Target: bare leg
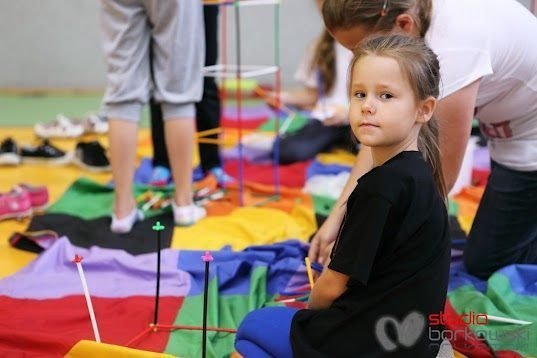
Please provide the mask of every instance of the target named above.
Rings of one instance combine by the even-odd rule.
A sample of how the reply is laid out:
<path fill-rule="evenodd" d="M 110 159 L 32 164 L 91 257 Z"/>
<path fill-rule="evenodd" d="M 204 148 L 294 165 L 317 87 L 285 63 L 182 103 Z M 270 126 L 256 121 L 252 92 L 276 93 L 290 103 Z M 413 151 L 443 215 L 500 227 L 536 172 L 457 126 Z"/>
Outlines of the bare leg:
<path fill-rule="evenodd" d="M 165 121 L 165 135 L 167 148 L 173 177 L 175 185 L 174 201 L 177 206 L 186 206 L 192 204 L 192 168 L 193 164 L 192 160 L 195 141 L 195 122 L 193 117 L 187 117 L 185 118 L 171 118 Z"/>
<path fill-rule="evenodd" d="M 133 195 L 133 180 L 135 168 L 137 141 L 138 124 L 134 122 L 113 118 L 109 118 L 109 142 L 112 171 L 115 187 L 114 215 L 120 220 L 125 217 L 133 211 L 136 205 Z"/>

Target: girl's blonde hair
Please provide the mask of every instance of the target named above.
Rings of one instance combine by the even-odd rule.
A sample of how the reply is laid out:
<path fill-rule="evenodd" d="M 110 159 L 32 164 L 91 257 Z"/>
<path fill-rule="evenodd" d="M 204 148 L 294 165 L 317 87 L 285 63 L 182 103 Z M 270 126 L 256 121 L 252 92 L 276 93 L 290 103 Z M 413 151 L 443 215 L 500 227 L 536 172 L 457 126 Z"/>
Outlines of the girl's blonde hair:
<path fill-rule="evenodd" d="M 334 86 L 336 79 L 336 66 L 335 41 L 327 30 L 323 30 L 323 32 L 317 41 L 312 61 L 310 64 L 310 71 L 314 72 L 319 70 L 320 80 L 319 86 L 322 86 L 323 93 L 326 94 L 330 93 Z"/>
<path fill-rule="evenodd" d="M 352 73 L 356 63 L 364 56 L 378 56 L 391 58 L 397 61 L 404 75 L 408 80 L 412 88 L 417 101 L 421 101 L 431 97 L 438 98 L 439 94 L 440 74 L 440 68 L 438 59 L 435 53 L 426 45 L 422 39 L 412 38 L 407 36 L 395 35 L 383 35 L 365 38 L 354 51 L 354 56 L 351 62 L 349 78 L 352 78 Z M 432 169 L 435 182 L 439 191 L 444 198 L 448 195 L 443 174 L 438 139 L 438 125 L 434 115 L 430 120 L 422 125 L 418 138 L 418 148 Z"/>
<path fill-rule="evenodd" d="M 396 17 L 403 13 L 415 14 L 420 36 L 424 37 L 430 25 L 432 13 L 432 0 L 325 0 L 322 8 L 323 18 L 327 29 L 331 32 L 340 29 L 346 30 L 358 26 L 363 27 L 366 31 L 375 32 L 388 32 L 394 27 Z"/>

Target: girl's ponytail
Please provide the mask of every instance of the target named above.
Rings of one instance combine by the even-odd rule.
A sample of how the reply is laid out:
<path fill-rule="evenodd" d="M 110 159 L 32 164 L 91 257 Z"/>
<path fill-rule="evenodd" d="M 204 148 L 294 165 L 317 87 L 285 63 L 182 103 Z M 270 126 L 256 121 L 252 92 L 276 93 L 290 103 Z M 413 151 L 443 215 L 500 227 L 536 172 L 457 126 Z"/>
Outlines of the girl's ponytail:
<path fill-rule="evenodd" d="M 418 138 L 418 149 L 422 154 L 426 162 L 428 162 L 432 169 L 433 177 L 437 187 L 443 199 L 447 197 L 447 190 L 443 173 L 439 144 L 439 133 L 438 124 L 436 118 L 433 116 L 430 120 L 422 125 Z"/>

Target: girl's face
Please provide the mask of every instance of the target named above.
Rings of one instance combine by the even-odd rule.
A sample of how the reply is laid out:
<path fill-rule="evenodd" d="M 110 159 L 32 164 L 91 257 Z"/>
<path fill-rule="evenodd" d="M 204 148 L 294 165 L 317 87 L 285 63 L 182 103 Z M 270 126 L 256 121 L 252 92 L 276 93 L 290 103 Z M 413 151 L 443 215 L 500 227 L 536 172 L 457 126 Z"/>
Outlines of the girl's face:
<path fill-rule="evenodd" d="M 386 149 L 409 148 L 417 148 L 417 138 L 421 124 L 429 119 L 432 114 L 431 109 L 424 107 L 426 101 L 417 102 L 412 87 L 395 59 L 386 57 L 368 55 L 361 58 L 355 63 L 351 75 L 351 88 L 350 111 L 349 116 L 351 128 L 354 134 L 362 144 L 372 147 L 381 147 Z"/>

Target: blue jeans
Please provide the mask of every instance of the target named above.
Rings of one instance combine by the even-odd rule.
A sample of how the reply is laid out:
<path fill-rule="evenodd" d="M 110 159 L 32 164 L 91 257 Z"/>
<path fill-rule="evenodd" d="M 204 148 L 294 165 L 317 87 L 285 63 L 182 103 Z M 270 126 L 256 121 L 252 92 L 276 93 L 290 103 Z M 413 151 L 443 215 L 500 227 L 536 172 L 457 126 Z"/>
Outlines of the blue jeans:
<path fill-rule="evenodd" d="M 464 260 L 467 271 L 475 276 L 486 278 L 499 269 L 510 264 L 537 264 L 537 171 L 529 172 L 515 171 L 493 162 L 490 176 L 469 235 L 464 254 Z"/>
<path fill-rule="evenodd" d="M 268 307 L 251 311 L 241 323 L 236 334 L 235 348 L 244 358 L 268 358 L 272 357 L 285 358 L 292 358 L 293 356 L 290 340 L 290 331 L 292 319 L 298 309 L 286 307 Z"/>

